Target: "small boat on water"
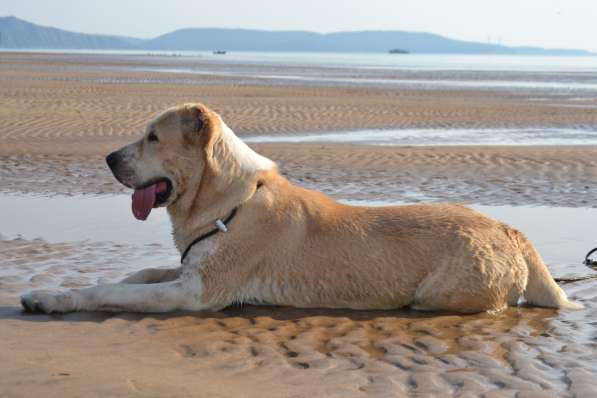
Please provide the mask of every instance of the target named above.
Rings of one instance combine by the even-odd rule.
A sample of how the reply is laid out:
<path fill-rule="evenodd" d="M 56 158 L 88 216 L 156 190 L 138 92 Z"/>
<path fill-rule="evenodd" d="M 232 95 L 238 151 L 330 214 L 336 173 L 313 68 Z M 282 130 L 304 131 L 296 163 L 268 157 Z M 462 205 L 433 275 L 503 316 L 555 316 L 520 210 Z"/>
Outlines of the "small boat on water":
<path fill-rule="evenodd" d="M 388 51 L 390 55 L 391 54 L 409 54 L 410 52 L 406 50 L 398 49 L 392 49 Z"/>
<path fill-rule="evenodd" d="M 213 53 L 215 55 L 225 55 L 227 52 L 224 50 L 214 50 Z"/>

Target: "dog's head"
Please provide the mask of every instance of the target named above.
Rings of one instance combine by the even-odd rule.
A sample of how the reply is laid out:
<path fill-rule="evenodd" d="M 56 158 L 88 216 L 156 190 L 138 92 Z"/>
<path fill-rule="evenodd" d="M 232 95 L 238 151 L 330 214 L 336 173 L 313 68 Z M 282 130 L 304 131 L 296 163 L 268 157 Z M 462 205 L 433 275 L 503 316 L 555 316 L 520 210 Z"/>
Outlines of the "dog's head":
<path fill-rule="evenodd" d="M 106 160 L 116 179 L 126 186 L 133 189 L 133 213 L 137 219 L 145 220 L 153 208 L 174 205 L 188 196 L 196 195 L 208 169 L 213 173 L 231 173 L 235 170 L 265 168 L 273 163 L 255 153 L 234 135 L 217 114 L 201 104 L 186 104 L 166 111 L 149 123 L 142 138 L 107 156 Z"/>

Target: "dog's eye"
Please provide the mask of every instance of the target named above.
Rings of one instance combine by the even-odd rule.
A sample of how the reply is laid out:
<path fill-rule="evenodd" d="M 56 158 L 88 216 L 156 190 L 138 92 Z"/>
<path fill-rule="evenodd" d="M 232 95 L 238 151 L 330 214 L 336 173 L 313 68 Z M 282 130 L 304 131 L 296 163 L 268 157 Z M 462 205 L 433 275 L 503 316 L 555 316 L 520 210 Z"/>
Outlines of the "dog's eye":
<path fill-rule="evenodd" d="M 148 142 L 158 142 L 159 140 L 157 136 L 154 132 L 152 132 L 148 135 L 147 140 L 148 138 Z"/>

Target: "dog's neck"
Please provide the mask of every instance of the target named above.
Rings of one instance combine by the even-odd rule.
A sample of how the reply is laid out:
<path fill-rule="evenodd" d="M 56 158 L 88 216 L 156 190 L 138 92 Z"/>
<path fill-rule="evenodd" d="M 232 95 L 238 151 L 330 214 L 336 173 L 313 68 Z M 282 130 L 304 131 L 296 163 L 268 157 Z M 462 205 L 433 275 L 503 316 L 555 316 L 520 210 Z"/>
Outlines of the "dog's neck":
<path fill-rule="evenodd" d="M 207 160 L 199 183 L 189 192 L 185 196 L 190 197 L 187 201 L 168 208 L 173 226 L 173 233 L 175 244 L 181 252 L 191 241 L 207 230 L 214 228 L 214 222 L 218 219 L 223 219 L 236 207 L 247 201 L 254 195 L 261 176 L 265 173 L 277 170 L 275 163 L 254 151 L 238 138 L 230 128 L 220 119 L 220 128 L 214 138 L 211 150 L 211 156 Z"/>

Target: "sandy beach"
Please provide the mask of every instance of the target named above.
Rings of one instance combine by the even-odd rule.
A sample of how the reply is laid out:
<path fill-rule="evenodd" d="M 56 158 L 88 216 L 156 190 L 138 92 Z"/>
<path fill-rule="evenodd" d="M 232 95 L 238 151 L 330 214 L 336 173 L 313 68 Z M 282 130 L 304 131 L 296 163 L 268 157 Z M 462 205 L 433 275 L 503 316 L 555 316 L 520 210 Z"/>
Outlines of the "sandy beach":
<path fill-rule="evenodd" d="M 182 313 L 167 315 L 108 314 L 28 315 L 21 312 L 17 296 L 29 290 L 75 288 L 119 280 L 134 270 L 151 266 L 175 266 L 178 258 L 170 243 L 139 243 L 89 240 L 55 241 L 49 236 L 12 236 L 0 226 L 0 397 L 63 396 L 328 397 L 456 396 L 461 397 L 590 397 L 597 389 L 597 284 L 593 281 L 566 284 L 567 293 L 587 306 L 583 311 L 565 312 L 536 308 L 512 308 L 498 314 L 458 315 L 392 311 L 301 310 L 286 308 L 244 306 L 217 313 Z M 167 107 L 186 102 L 202 101 L 217 111 L 241 137 L 269 134 L 409 128 L 506 128 L 539 127 L 597 130 L 597 96 L 575 94 L 573 103 L 556 92 L 543 92 L 539 102 L 535 92 L 495 90 L 424 89 L 340 84 L 271 82 L 264 78 L 163 71 L 170 61 L 161 58 L 88 55 L 4 53 L 0 54 L 0 197 L 70 197 L 74 201 L 131 194 L 113 179 L 102 157 L 138 136 L 149 119 Z M 597 207 L 597 146 L 379 146 L 323 143 L 251 143 L 252 148 L 276 161 L 283 173 L 295 183 L 325 192 L 338 199 L 359 202 L 455 201 L 475 205 L 533 206 L 583 209 Z M 576 253 L 569 263 L 554 264 L 554 275 L 592 271 L 577 264 L 584 253 Z M 559 229 L 547 219 L 539 220 L 546 230 Z M 2 208 L 0 216 L 20 209 Z M 422 78 L 412 75 L 385 78 Z M 174 66 L 186 66 L 184 59 Z"/>

